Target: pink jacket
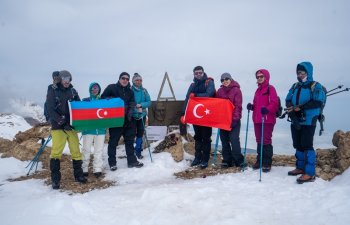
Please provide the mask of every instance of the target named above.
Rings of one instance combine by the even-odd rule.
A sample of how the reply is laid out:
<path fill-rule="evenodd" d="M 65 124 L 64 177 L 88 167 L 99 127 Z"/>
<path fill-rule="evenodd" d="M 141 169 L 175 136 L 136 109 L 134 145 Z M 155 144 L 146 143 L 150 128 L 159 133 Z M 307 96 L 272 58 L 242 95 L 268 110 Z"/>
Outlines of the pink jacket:
<path fill-rule="evenodd" d="M 228 87 L 221 85 L 217 92 L 216 97 L 219 98 L 228 99 L 232 102 L 235 107 L 233 114 L 233 118 L 232 119 L 237 121 L 241 119 L 242 109 L 242 94 L 240 89 L 240 85 L 235 81 L 233 79 Z"/>
<path fill-rule="evenodd" d="M 270 76 L 269 71 L 265 69 L 260 69 L 255 73 L 256 75 L 259 71 L 260 72 L 264 75 L 265 79 L 263 83 L 262 84 L 258 84 L 258 87 L 255 93 L 253 103 L 254 107 L 253 114 L 253 122 L 256 123 L 262 123 L 262 118 L 261 109 L 262 107 L 266 107 L 268 109 L 269 113 L 265 116 L 264 123 L 271 124 L 275 124 L 276 122 L 276 116 L 275 116 L 278 109 L 278 99 L 276 90 L 273 86 L 269 84 Z"/>

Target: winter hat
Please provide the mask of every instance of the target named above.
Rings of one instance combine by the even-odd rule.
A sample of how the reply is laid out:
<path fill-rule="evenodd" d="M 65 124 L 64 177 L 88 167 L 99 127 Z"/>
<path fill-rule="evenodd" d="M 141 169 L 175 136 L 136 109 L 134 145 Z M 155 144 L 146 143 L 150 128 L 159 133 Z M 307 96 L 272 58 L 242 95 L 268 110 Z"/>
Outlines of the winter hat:
<path fill-rule="evenodd" d="M 65 70 L 61 70 L 63 71 L 59 71 L 59 75 L 62 80 L 67 79 L 69 79 L 69 81 L 72 81 L 72 77 L 71 73 Z"/>
<path fill-rule="evenodd" d="M 133 78 L 132 76 L 132 80 L 133 84 L 136 80 L 142 80 L 141 74 L 140 76 L 138 73 L 134 73 Z"/>
<path fill-rule="evenodd" d="M 221 80 L 228 78 L 231 80 L 233 80 L 230 74 L 228 73 L 223 73 L 221 76 Z"/>
<path fill-rule="evenodd" d="M 119 76 L 119 78 L 120 80 L 122 76 L 127 76 L 130 80 L 130 75 L 126 72 L 122 72 Z"/>
<path fill-rule="evenodd" d="M 298 64 L 297 67 L 297 73 L 299 71 L 303 71 L 307 73 L 307 72 L 306 68 L 302 65 Z"/>
<path fill-rule="evenodd" d="M 200 70 L 204 71 L 203 67 L 201 66 L 196 66 L 193 70 L 193 72 L 198 71 L 196 70 Z"/>

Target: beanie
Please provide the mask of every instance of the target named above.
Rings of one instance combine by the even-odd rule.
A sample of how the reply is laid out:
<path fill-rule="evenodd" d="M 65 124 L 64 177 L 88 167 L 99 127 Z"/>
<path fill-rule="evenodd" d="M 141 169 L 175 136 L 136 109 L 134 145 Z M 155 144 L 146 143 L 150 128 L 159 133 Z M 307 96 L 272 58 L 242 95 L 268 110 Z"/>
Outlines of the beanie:
<path fill-rule="evenodd" d="M 119 78 L 120 80 L 122 76 L 127 76 L 130 80 L 130 75 L 126 72 L 122 72 L 119 76 Z"/>
<path fill-rule="evenodd" d="M 198 71 L 196 70 L 200 70 L 204 71 L 203 67 L 201 66 L 196 66 L 193 70 L 193 72 Z"/>
<path fill-rule="evenodd" d="M 132 81 L 134 84 L 135 80 L 142 80 L 141 74 L 140 76 L 138 73 L 134 73 L 133 78 L 132 76 Z"/>
<path fill-rule="evenodd" d="M 72 81 L 72 77 L 71 73 L 65 70 L 61 70 L 63 71 L 59 71 L 59 75 L 62 80 L 65 79 L 70 79 L 68 80 Z"/>
<path fill-rule="evenodd" d="M 228 79 L 232 80 L 232 78 L 230 74 L 228 73 L 223 73 L 221 76 L 221 80 L 226 78 L 230 78 Z"/>

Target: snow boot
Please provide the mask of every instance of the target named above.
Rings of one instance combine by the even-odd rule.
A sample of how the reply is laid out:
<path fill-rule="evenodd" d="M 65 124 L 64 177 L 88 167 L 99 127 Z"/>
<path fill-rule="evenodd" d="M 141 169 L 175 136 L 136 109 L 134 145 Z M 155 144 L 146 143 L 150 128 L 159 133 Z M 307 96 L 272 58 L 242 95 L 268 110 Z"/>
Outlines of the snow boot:
<path fill-rule="evenodd" d="M 191 166 L 191 167 L 198 166 L 201 162 L 202 161 L 198 158 L 196 158 L 192 161 Z"/>
<path fill-rule="evenodd" d="M 53 189 L 59 189 L 60 187 L 61 174 L 60 171 L 60 161 L 61 160 L 52 158 L 51 160 L 50 158 L 50 168 L 51 172 L 52 186 Z"/>
<path fill-rule="evenodd" d="M 75 181 L 82 183 L 86 184 L 87 180 L 84 176 L 82 168 L 82 160 L 73 160 L 73 166 Z"/>
<path fill-rule="evenodd" d="M 128 164 L 128 168 L 133 168 L 134 167 L 139 168 L 143 167 L 144 164 L 138 161 L 136 161 L 136 162 Z"/>
<path fill-rule="evenodd" d="M 222 169 L 226 169 L 233 166 L 233 162 L 231 160 L 231 162 L 224 160 L 222 160 L 221 167 Z"/>
<path fill-rule="evenodd" d="M 208 166 L 208 162 L 207 161 L 203 161 L 200 165 L 200 168 L 203 169 L 207 168 Z"/>
<path fill-rule="evenodd" d="M 136 140 L 135 150 L 135 154 L 138 159 L 142 159 L 143 158 L 142 153 L 142 149 L 143 151 L 142 146 L 143 142 L 142 137 L 137 137 Z"/>

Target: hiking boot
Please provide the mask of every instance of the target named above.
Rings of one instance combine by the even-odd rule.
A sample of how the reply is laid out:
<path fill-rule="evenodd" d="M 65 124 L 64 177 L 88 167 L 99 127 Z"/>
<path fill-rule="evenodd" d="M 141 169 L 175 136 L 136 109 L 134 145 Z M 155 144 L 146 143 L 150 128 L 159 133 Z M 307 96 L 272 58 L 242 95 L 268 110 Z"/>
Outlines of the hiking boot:
<path fill-rule="evenodd" d="M 195 158 L 191 164 L 191 167 L 198 166 L 201 162 L 201 160 L 197 158 Z"/>
<path fill-rule="evenodd" d="M 117 166 L 115 165 L 116 166 L 111 166 L 110 169 L 112 171 L 116 171 L 117 170 Z"/>
<path fill-rule="evenodd" d="M 93 173 L 96 178 L 98 178 L 102 176 L 102 172 L 97 172 Z"/>
<path fill-rule="evenodd" d="M 208 166 L 208 162 L 203 162 L 200 164 L 200 168 L 203 169 L 207 168 Z"/>
<path fill-rule="evenodd" d="M 253 170 L 255 170 L 260 169 L 260 165 L 259 161 L 256 161 L 254 165 L 252 166 Z"/>
<path fill-rule="evenodd" d="M 298 184 L 302 184 L 306 182 L 314 182 L 315 180 L 315 176 L 310 176 L 306 174 L 304 174 L 298 178 L 297 181 Z"/>
<path fill-rule="evenodd" d="M 293 170 L 288 172 L 288 175 L 291 176 L 295 176 L 306 173 L 302 170 L 297 168 Z"/>
<path fill-rule="evenodd" d="M 221 164 L 221 168 L 224 169 L 228 168 L 233 166 L 232 161 L 231 163 L 227 162 L 229 161 L 223 160 Z"/>
<path fill-rule="evenodd" d="M 266 173 L 271 171 L 271 166 L 266 165 L 268 166 L 263 166 L 262 168 L 262 172 L 265 172 Z"/>
<path fill-rule="evenodd" d="M 89 173 L 87 172 L 83 172 L 83 176 L 86 177 L 88 177 Z"/>
<path fill-rule="evenodd" d="M 128 168 L 133 168 L 134 167 L 139 168 L 143 167 L 144 164 L 138 161 L 135 162 L 130 164 L 128 164 Z"/>

